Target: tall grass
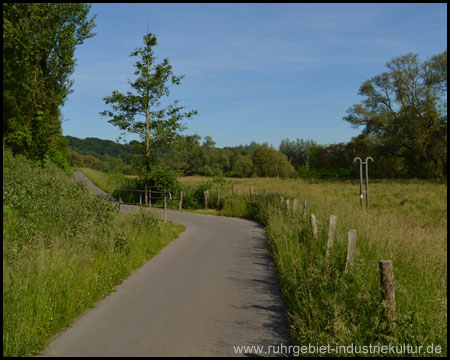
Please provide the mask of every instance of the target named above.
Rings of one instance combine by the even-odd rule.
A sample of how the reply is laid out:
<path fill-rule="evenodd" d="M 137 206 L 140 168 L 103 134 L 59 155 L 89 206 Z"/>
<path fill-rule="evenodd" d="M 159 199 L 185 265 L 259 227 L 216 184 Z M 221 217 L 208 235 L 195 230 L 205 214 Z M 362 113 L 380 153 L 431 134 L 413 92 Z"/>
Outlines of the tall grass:
<path fill-rule="evenodd" d="M 75 181 L 50 164 L 43 169 L 20 156 L 14 157 L 6 150 L 3 157 L 3 356 L 26 356 L 35 354 L 44 348 L 51 337 L 74 321 L 82 312 L 107 295 L 135 269 L 153 256 L 183 230 L 183 226 L 162 222 L 158 215 L 146 211 L 134 214 L 119 213 L 114 205 L 98 197 L 92 196 L 84 185 Z"/>
<path fill-rule="evenodd" d="M 208 213 L 249 218 L 264 224 L 277 269 L 279 281 L 287 308 L 292 340 L 295 345 L 388 345 L 433 346 L 441 346 L 441 353 L 417 355 L 447 355 L 447 183 L 417 180 L 376 180 L 369 183 L 370 211 L 360 210 L 359 181 L 337 181 L 261 178 L 214 181 L 204 177 L 186 177 L 180 179 L 188 192 L 187 208 L 196 209 L 203 207 L 203 190 L 209 189 Z M 379 260 L 393 260 L 396 294 L 397 320 L 392 326 L 383 316 L 380 291 Z M 349 273 L 345 273 L 348 230 L 357 230 L 357 258 Z M 336 240 L 330 258 L 326 258 L 329 215 L 337 216 Z M 319 230 L 317 240 L 312 237 L 309 221 L 310 213 L 316 214 Z M 290 212 L 280 201 L 281 196 L 290 200 Z M 297 215 L 292 212 L 292 199 L 298 199 Z M 303 199 L 307 204 L 307 217 L 303 220 L 302 211 Z M 217 203 L 217 188 L 220 188 L 221 202 Z M 255 195 L 250 196 L 251 185 Z M 232 195 L 232 182 L 236 191 Z"/>
<path fill-rule="evenodd" d="M 359 182 L 313 181 L 270 179 L 234 179 L 236 193 L 242 195 L 221 194 L 223 202 L 220 214 L 254 219 L 264 224 L 278 272 L 279 280 L 287 308 L 292 340 L 296 345 L 382 345 L 407 344 L 411 346 L 442 346 L 442 353 L 427 354 L 445 356 L 447 351 L 447 231 L 446 184 L 421 181 L 374 181 L 369 184 L 370 212 L 361 211 L 359 201 Z M 384 318 L 381 303 L 379 269 L 379 260 L 392 260 L 394 267 L 397 313 L 398 319 L 393 326 Z M 355 263 L 348 274 L 344 273 L 346 258 L 348 230 L 355 229 L 357 234 L 357 254 Z M 329 215 L 337 215 L 337 227 L 335 244 L 330 259 L 326 258 Z M 316 215 L 319 228 L 318 239 L 313 239 L 308 218 L 312 211 Z M 280 202 L 280 196 L 290 199 L 290 212 Z M 307 216 L 305 221 L 302 216 L 302 200 L 307 200 Z M 292 213 L 292 202 L 294 198 L 298 199 L 297 215 Z M 249 196 L 250 185 L 257 195 Z M 199 183 L 199 179 L 194 179 L 191 183 Z"/>
<path fill-rule="evenodd" d="M 129 176 L 118 173 L 105 173 L 94 169 L 88 168 L 75 168 L 76 171 L 80 171 L 86 175 L 93 183 L 106 192 L 112 195 L 115 190 L 120 188 L 131 189 L 135 187 L 135 176 Z"/>

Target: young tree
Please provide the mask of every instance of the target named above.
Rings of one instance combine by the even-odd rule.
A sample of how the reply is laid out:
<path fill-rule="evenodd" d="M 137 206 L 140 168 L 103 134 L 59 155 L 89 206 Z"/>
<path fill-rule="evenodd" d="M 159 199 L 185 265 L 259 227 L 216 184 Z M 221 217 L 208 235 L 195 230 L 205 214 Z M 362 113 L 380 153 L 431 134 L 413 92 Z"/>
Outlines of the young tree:
<path fill-rule="evenodd" d="M 257 175 L 261 177 L 289 177 L 293 175 L 295 171 L 291 164 L 290 164 L 286 155 L 278 151 L 271 146 L 269 147 L 267 143 L 257 146 L 253 156 L 254 169 Z"/>
<path fill-rule="evenodd" d="M 184 118 L 189 118 L 198 113 L 194 110 L 189 112 L 183 112 L 184 107 L 178 105 L 178 100 L 164 109 L 160 107 L 161 97 L 169 95 L 169 86 L 179 85 L 184 75 L 178 76 L 174 75 L 169 61 L 166 57 L 161 63 L 157 64 L 153 49 L 157 42 L 156 36 L 148 32 L 143 38 L 145 47 L 137 49 L 129 55 L 139 58 L 135 65 L 136 70 L 133 74 L 138 76 L 134 82 L 128 81 L 129 85 L 134 89 L 135 93 L 129 92 L 123 94 L 116 90 L 111 95 L 104 98 L 105 103 L 112 106 L 112 111 L 105 110 L 99 114 L 112 118 L 108 122 L 120 128 L 124 132 L 138 133 L 145 144 L 145 158 L 143 172 L 150 170 L 151 158 L 151 148 L 169 144 L 173 141 L 177 133 L 185 129 L 181 122 Z"/>
<path fill-rule="evenodd" d="M 446 173 L 447 153 L 447 138 L 446 134 L 447 126 L 446 100 L 447 68 L 447 53 L 446 51 L 420 64 L 417 54 L 410 54 L 396 58 L 386 64 L 388 71 L 376 76 L 362 84 L 359 90 L 359 94 L 367 98 L 360 104 L 354 105 L 347 110 L 348 115 L 344 119 L 356 127 L 364 125 L 363 135 L 370 137 L 392 156 L 401 158 L 405 164 L 404 176 L 433 177 Z"/>
<path fill-rule="evenodd" d="M 62 106 L 70 93 L 73 81 L 69 79 L 74 70 L 75 64 L 74 52 L 77 45 L 83 44 L 84 40 L 95 35 L 92 31 L 95 17 L 88 19 L 88 15 L 91 5 L 70 3 L 4 3 L 3 9 L 3 143 L 15 153 L 20 153 L 43 161 L 52 153 L 58 155 L 64 146 L 62 139 L 60 106 Z"/>

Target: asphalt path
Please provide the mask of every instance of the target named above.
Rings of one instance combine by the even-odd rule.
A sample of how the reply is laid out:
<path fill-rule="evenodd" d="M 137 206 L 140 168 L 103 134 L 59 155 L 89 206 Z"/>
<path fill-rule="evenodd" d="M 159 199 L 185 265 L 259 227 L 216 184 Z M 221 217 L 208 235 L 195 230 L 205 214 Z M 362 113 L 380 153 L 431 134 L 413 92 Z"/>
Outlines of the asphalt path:
<path fill-rule="evenodd" d="M 265 353 L 270 345 L 289 345 L 289 340 L 285 312 L 277 282 L 275 270 L 263 228 L 258 224 L 248 220 L 167 210 L 168 220 L 185 225 L 187 230 L 117 287 L 116 291 L 87 311 L 69 328 L 57 335 L 44 352 L 43 356 L 258 356 L 272 355 Z M 264 352 L 235 353 L 235 346 L 253 346 L 264 346 Z M 121 212 L 136 212 L 139 206 L 121 205 Z M 75 177 L 84 178 L 79 172 Z M 97 190 L 90 185 L 91 190 L 101 193 Z"/>

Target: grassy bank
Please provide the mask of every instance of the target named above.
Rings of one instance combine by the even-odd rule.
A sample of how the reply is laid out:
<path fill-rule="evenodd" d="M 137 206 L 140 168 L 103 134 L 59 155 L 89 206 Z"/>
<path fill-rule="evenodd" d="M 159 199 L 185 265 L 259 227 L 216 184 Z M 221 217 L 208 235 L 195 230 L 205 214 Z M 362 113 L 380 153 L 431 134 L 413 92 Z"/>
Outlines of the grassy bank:
<path fill-rule="evenodd" d="M 360 210 L 359 181 L 311 181 L 271 178 L 231 179 L 215 183 L 206 177 L 187 177 L 180 179 L 190 191 L 192 200 L 198 202 L 189 208 L 205 213 L 248 218 L 264 224 L 278 273 L 279 281 L 287 308 L 292 340 L 297 346 L 306 344 L 332 346 L 407 345 L 415 347 L 441 346 L 441 352 L 397 355 L 446 356 L 447 349 L 447 183 L 417 180 L 379 180 L 370 182 L 370 213 Z M 397 314 L 397 321 L 391 325 L 384 317 L 381 303 L 379 260 L 392 260 L 394 268 Z M 345 274 L 348 230 L 356 230 L 357 240 L 356 259 L 349 272 Z M 329 220 L 330 215 L 337 216 L 335 242 L 330 258 L 326 257 Z M 313 238 L 309 221 L 310 213 L 315 213 L 318 225 L 318 239 Z M 203 207 L 202 197 L 192 196 L 209 187 L 208 210 L 198 210 Z M 292 213 L 293 199 L 298 201 L 297 214 Z M 302 216 L 303 201 L 306 201 L 306 219 Z M 290 199 L 290 210 L 286 208 L 285 199 Z M 220 188 L 220 202 L 218 202 L 218 188 Z"/>
<path fill-rule="evenodd" d="M 35 354 L 44 348 L 51 337 L 70 324 L 88 308 L 107 295 L 136 269 L 143 264 L 183 231 L 183 226 L 161 221 L 159 216 L 150 212 L 131 214 L 119 213 L 113 204 L 89 194 L 85 186 L 75 181 L 50 164 L 42 169 L 21 157 L 14 157 L 6 151 L 3 157 L 3 356 L 25 356 Z"/>
<path fill-rule="evenodd" d="M 93 183 L 106 192 L 113 195 L 114 190 L 122 188 L 133 188 L 134 180 L 135 176 L 129 176 L 121 174 L 115 173 L 105 173 L 94 169 L 88 168 L 76 168 L 73 170 L 83 172 Z"/>
<path fill-rule="evenodd" d="M 359 183 L 265 179 L 254 179 L 254 181 L 236 183 L 235 191 L 244 195 L 224 198 L 220 214 L 254 219 L 264 224 L 279 275 L 279 280 L 287 308 L 293 342 L 298 345 L 313 344 L 317 345 L 366 346 L 378 344 L 385 345 L 408 345 L 426 348 L 432 345 L 441 347 L 442 352 L 421 355 L 446 356 L 447 350 L 447 184 L 419 181 L 384 181 L 372 182 L 369 189 L 371 197 L 369 214 L 359 209 Z M 392 260 L 394 267 L 397 312 L 398 320 L 392 326 L 384 317 L 381 303 L 379 260 Z M 345 274 L 348 230 L 357 230 L 357 253 L 355 262 L 349 273 Z M 330 214 L 337 216 L 336 240 L 330 258 L 326 259 L 329 219 Z M 313 239 L 309 218 L 311 212 L 316 215 L 319 230 L 317 239 Z M 298 209 L 295 215 L 292 210 L 293 199 L 298 199 Z M 307 203 L 306 220 L 302 215 L 303 199 Z M 290 200 L 290 210 L 280 200 L 281 196 Z M 248 196 L 250 185 L 254 190 L 255 196 Z"/>

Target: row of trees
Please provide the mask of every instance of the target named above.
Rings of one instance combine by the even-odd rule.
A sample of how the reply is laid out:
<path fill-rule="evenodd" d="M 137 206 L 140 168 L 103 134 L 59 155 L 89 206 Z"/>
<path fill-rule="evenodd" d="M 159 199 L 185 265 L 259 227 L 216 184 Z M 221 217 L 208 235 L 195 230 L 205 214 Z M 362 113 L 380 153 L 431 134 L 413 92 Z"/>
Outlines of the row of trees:
<path fill-rule="evenodd" d="M 152 151 L 152 163 L 168 168 L 181 175 L 192 175 L 242 177 L 263 176 L 278 177 L 329 178 L 359 178 L 359 164 L 352 161 L 356 156 L 363 157 L 372 156 L 375 160 L 370 166 L 370 176 L 380 178 L 393 178 L 406 177 L 401 171 L 405 165 L 403 159 L 393 157 L 386 153 L 382 147 L 363 135 L 353 138 L 350 142 L 327 145 L 321 145 L 311 140 L 297 139 L 293 141 L 286 139 L 282 140 L 278 150 L 271 146 L 254 142 L 243 146 L 216 148 L 215 143 L 209 135 L 202 139 L 199 135 L 178 136 L 172 147 L 161 147 Z M 93 138 L 81 139 L 67 137 L 72 148 L 70 152 L 70 160 L 72 166 L 88 167 L 107 172 L 120 172 L 126 174 L 138 174 L 136 167 L 139 162 L 139 150 L 136 140 L 124 145 L 110 141 Z"/>

